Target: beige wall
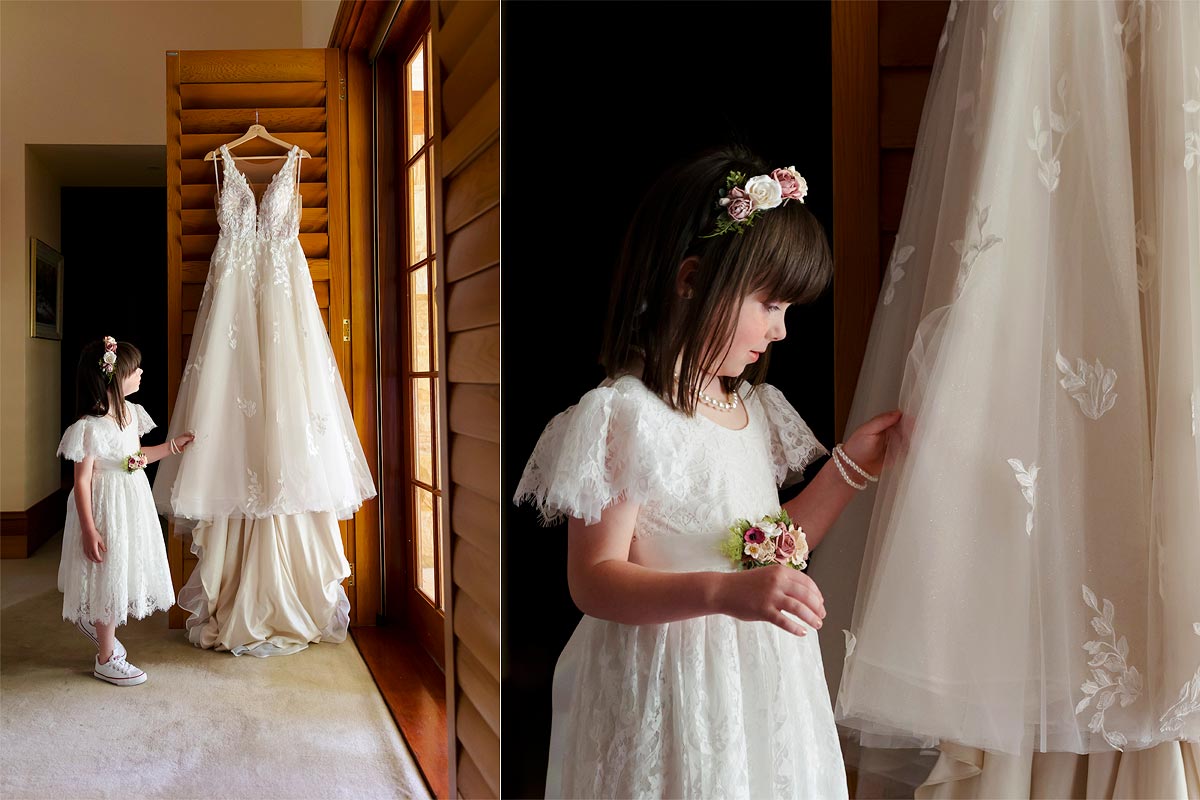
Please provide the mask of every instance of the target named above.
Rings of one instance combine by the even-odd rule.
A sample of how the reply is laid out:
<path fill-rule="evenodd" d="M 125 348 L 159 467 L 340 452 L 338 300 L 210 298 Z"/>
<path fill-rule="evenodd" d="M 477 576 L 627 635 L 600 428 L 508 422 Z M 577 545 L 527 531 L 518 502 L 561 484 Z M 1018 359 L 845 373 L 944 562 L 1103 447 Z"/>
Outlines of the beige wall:
<path fill-rule="evenodd" d="M 59 180 L 26 146 L 42 144 L 165 145 L 165 54 L 166 50 L 253 49 L 324 47 L 336 10 L 323 0 L 146 1 L 118 2 L 107 0 L 35 2 L 0 0 L 0 337 L 0 511 L 23 511 L 58 488 L 59 468 L 54 454 L 60 435 L 60 361 L 64 356 L 58 342 L 31 339 L 28 334 L 28 252 L 31 235 L 57 248 L 60 242 Z"/>

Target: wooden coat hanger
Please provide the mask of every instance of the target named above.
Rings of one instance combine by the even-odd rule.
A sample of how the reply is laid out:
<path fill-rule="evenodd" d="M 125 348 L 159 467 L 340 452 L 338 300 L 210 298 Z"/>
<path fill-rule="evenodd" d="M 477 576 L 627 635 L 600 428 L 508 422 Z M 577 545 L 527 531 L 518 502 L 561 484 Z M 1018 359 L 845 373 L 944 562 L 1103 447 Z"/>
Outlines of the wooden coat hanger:
<path fill-rule="evenodd" d="M 258 122 L 258 109 L 255 113 L 256 121 L 247 131 L 244 135 L 233 141 L 225 144 L 226 149 L 230 150 L 252 139 L 259 138 L 290 150 L 294 145 L 271 135 L 267 129 Z M 243 156 L 239 158 L 246 160 L 255 160 L 276 159 L 282 157 L 278 155 L 265 155 L 261 156 Z M 220 147 L 205 154 L 204 161 L 211 161 L 219 155 Z M 297 155 L 301 158 L 311 158 L 310 154 L 304 149 L 300 149 Z"/>

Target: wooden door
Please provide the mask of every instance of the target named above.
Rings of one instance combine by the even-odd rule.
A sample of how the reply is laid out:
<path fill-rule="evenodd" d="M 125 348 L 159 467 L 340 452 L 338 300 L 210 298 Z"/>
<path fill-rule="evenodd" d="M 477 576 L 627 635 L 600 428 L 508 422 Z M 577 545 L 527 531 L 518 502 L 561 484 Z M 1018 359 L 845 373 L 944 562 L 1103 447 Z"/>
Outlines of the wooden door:
<path fill-rule="evenodd" d="M 306 149 L 313 157 L 302 162 L 300 189 L 304 207 L 299 238 L 308 261 L 314 289 L 368 460 L 376 451 L 373 418 L 363 423 L 362 403 L 355 403 L 352 375 L 373 369 L 373 352 L 370 364 L 356 362 L 350 357 L 352 324 L 347 236 L 345 97 L 340 53 L 334 49 L 297 50 L 183 51 L 167 52 L 168 282 L 168 385 L 169 413 L 173 408 L 217 234 L 213 164 L 202 159 L 207 152 L 242 135 L 256 120 L 278 137 Z M 357 593 L 356 576 L 376 572 L 378 543 L 373 499 L 352 520 L 341 523 L 343 543 L 353 570 L 346 586 L 351 603 L 351 622 L 373 624 L 379 606 L 373 592 Z M 183 586 L 196 562 L 186 542 L 170 535 L 168 553 L 176 593 Z M 280 149 L 268 143 L 250 141 L 238 148 L 239 155 L 277 154 Z M 188 614 L 176 606 L 170 613 L 170 627 L 181 628 Z"/>

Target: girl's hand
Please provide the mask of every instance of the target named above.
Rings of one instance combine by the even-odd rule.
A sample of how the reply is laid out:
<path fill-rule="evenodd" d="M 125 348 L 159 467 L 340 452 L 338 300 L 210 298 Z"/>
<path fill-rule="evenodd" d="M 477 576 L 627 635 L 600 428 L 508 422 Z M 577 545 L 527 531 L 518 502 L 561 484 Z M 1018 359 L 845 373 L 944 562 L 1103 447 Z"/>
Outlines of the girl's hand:
<path fill-rule="evenodd" d="M 178 450 L 181 454 L 196 438 L 194 434 L 190 432 L 187 432 L 173 439 Z"/>
<path fill-rule="evenodd" d="M 726 574 L 718 590 L 717 607 L 724 613 L 744 621 L 762 621 L 771 622 L 786 631 L 798 636 L 805 636 L 807 632 L 801 622 L 786 615 L 785 611 L 815 629 L 819 629 L 826 614 L 822 595 L 815 583 L 806 575 L 795 569 L 776 565 Z"/>
<path fill-rule="evenodd" d="M 82 546 L 84 554 L 89 560 L 95 563 L 102 563 L 104 559 L 101 555 L 102 552 L 106 552 L 107 548 L 97 530 L 93 529 L 83 531 L 82 538 Z"/>
<path fill-rule="evenodd" d="M 843 446 L 847 456 L 871 475 L 878 476 L 883 468 L 888 447 L 888 441 L 891 434 L 900 430 L 893 427 L 903 418 L 900 410 L 894 410 L 879 415 L 867 421 L 854 431 Z"/>

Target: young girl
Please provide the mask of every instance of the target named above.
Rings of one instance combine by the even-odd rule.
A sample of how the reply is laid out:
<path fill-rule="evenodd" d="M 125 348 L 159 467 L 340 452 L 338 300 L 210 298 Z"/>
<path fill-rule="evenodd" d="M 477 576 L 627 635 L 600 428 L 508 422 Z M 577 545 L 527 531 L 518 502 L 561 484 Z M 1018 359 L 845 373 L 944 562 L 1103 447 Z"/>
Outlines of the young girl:
<path fill-rule="evenodd" d="M 771 343 L 784 338 L 787 306 L 814 300 L 831 280 L 831 258 L 821 227 L 801 203 L 808 187 L 793 168 L 773 170 L 740 149 L 709 153 L 667 174 L 652 187 L 631 223 L 616 274 L 602 356 L 609 379 L 549 423 L 528 462 L 515 497 L 534 501 L 547 523 L 568 516 L 568 578 L 572 597 L 585 615 L 562 654 L 555 672 L 547 797 L 846 798 L 847 783 L 815 633 L 825 613 L 820 590 L 803 572 L 777 562 L 803 563 L 804 537 L 775 538 L 777 565 L 744 570 L 722 549 L 736 520 L 757 521 L 780 510 L 777 488 L 826 451 L 779 391 L 763 383 Z M 888 430 L 900 417 L 891 411 L 858 428 L 803 491 L 784 507 L 814 547 L 855 492 L 877 477 L 883 464 Z M 748 531 L 745 552 L 767 557 Z"/>
<path fill-rule="evenodd" d="M 75 462 L 74 485 L 68 503 L 58 578 L 58 589 L 64 593 L 63 615 L 98 645 L 93 676 L 121 687 L 145 683 L 147 674 L 126 660 L 126 650 L 115 637 L 115 627 L 126 622 L 128 614 L 140 619 L 158 609 L 167 610 L 175 601 L 161 527 L 143 467 L 187 448 L 195 436 L 187 433 L 160 445 L 142 448 L 138 439 L 156 426 L 144 409 L 123 399 L 141 386 L 141 354 L 135 346 L 107 337 L 84 346 L 76 372 L 78 420 L 65 431 L 57 454 Z"/>

